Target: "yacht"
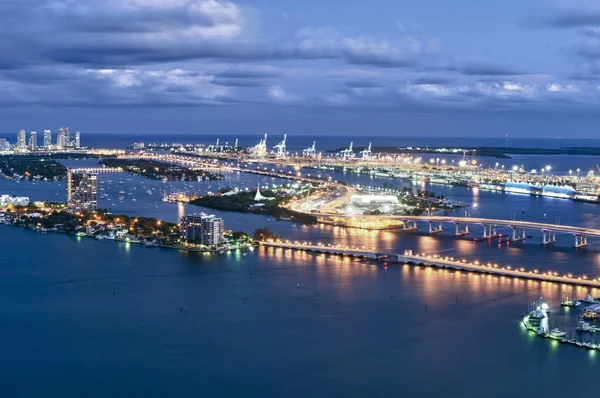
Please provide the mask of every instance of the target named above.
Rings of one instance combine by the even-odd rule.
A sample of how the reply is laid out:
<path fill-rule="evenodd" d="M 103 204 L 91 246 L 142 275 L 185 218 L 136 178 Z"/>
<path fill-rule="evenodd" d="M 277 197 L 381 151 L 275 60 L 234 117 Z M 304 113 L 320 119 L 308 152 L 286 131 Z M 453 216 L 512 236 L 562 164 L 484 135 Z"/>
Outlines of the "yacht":
<path fill-rule="evenodd" d="M 593 304 L 598 302 L 592 297 L 592 296 L 588 294 L 582 299 L 579 301 L 586 303 Z"/>
<path fill-rule="evenodd" d="M 593 327 L 588 323 L 583 320 L 580 320 L 576 328 L 576 331 L 585 332 L 589 332 L 593 330 Z"/>
<path fill-rule="evenodd" d="M 557 328 L 553 328 L 549 333 L 548 336 L 555 339 L 559 339 L 567 334 L 567 332 L 562 331 Z"/>

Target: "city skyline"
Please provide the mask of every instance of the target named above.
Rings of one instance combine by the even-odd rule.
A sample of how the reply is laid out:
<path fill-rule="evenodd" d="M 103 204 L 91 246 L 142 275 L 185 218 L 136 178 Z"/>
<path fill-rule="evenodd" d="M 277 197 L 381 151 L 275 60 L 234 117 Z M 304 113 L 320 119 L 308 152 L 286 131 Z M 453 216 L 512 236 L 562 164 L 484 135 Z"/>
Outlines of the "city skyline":
<path fill-rule="evenodd" d="M 56 125 L 65 120 L 90 133 L 215 133 L 256 134 L 283 131 L 293 134 L 359 135 L 500 136 L 507 134 L 531 137 L 563 136 L 587 138 L 596 136 L 599 70 L 598 61 L 600 8 L 591 2 L 504 2 L 495 5 L 460 2 L 427 1 L 411 4 L 382 0 L 367 4 L 355 1 L 334 1 L 318 4 L 297 1 L 201 0 L 160 1 L 154 0 L 103 1 L 87 0 L 74 3 L 63 0 L 43 1 L 43 8 L 31 1 L 8 0 L 0 6 L 7 23 L 3 27 L 13 40 L 2 45 L 5 51 L 18 51 L 19 57 L 4 62 L 0 75 L 6 89 L 1 113 L 6 130 L 17 131 L 25 124 Z"/>

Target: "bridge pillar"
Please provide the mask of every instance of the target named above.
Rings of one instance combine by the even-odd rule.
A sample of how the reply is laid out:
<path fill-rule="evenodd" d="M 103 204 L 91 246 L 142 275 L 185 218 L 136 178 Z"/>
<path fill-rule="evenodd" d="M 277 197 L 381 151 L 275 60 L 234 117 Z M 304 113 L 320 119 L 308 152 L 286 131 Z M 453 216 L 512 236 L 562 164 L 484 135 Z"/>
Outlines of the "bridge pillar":
<path fill-rule="evenodd" d="M 575 248 L 586 246 L 587 246 L 587 237 L 586 235 L 578 234 L 574 234 L 575 238 Z"/>
<path fill-rule="evenodd" d="M 434 229 L 433 227 L 433 223 L 432 221 L 428 221 L 429 229 L 429 233 L 432 234 L 436 233 L 443 232 L 442 225 L 442 223 L 440 222 L 437 229 Z"/>
<path fill-rule="evenodd" d="M 469 234 L 470 233 L 469 230 L 469 224 L 465 224 L 465 234 Z"/>
<path fill-rule="evenodd" d="M 485 239 L 488 235 L 487 234 L 487 225 L 483 224 L 484 231 L 483 232 L 483 236 Z"/>
<path fill-rule="evenodd" d="M 554 243 L 556 242 L 555 237 L 555 232 L 550 230 L 542 230 L 542 237 L 543 239 L 542 244 L 545 245 L 549 244 Z"/>
<path fill-rule="evenodd" d="M 459 234 L 459 224 L 457 223 L 455 223 L 455 236 L 458 236 Z"/>
<path fill-rule="evenodd" d="M 511 225 L 512 235 L 511 241 L 515 241 L 525 240 L 525 232 L 523 228 L 519 227 L 512 227 Z"/>

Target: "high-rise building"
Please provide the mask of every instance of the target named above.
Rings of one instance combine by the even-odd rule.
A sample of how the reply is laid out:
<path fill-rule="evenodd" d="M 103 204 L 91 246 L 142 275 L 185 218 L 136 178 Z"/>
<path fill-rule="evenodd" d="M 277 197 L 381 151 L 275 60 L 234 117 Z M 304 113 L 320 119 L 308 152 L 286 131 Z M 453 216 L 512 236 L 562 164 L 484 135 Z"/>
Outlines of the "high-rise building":
<path fill-rule="evenodd" d="M 97 172 L 92 172 L 85 169 L 69 169 L 67 175 L 66 194 L 67 206 L 70 211 L 92 211 L 97 209 Z"/>
<path fill-rule="evenodd" d="M 73 146 L 76 148 L 80 148 L 80 133 L 78 130 L 76 133 L 75 131 Z"/>
<path fill-rule="evenodd" d="M 57 135 L 56 144 L 56 148 L 60 150 L 65 148 L 65 134 L 61 129 Z"/>
<path fill-rule="evenodd" d="M 26 149 L 26 134 L 25 130 L 20 130 L 17 135 L 17 141 L 15 147 L 16 150 L 22 151 Z"/>
<path fill-rule="evenodd" d="M 7 139 L 1 138 L 0 139 L 0 152 L 3 152 L 10 151 L 10 144 Z"/>
<path fill-rule="evenodd" d="M 52 143 L 52 135 L 51 130 L 44 130 L 43 143 L 43 145 L 45 149 L 49 149 L 51 147 Z"/>
<path fill-rule="evenodd" d="M 223 242 L 223 237 L 224 223 L 222 218 L 219 218 L 214 215 L 209 215 L 202 213 L 198 214 L 196 213 L 184 216 L 181 220 L 181 230 L 184 240 L 189 243 L 194 243 L 209 246 L 214 246 Z"/>
<path fill-rule="evenodd" d="M 29 144 L 28 146 L 30 151 L 36 151 L 37 147 L 37 132 L 33 131 L 30 134 Z"/>
<path fill-rule="evenodd" d="M 69 129 L 65 127 L 66 128 L 60 128 L 59 131 L 59 135 L 63 134 L 62 135 L 63 139 L 62 143 L 62 147 L 64 148 L 72 146 L 71 140 L 70 137 Z"/>

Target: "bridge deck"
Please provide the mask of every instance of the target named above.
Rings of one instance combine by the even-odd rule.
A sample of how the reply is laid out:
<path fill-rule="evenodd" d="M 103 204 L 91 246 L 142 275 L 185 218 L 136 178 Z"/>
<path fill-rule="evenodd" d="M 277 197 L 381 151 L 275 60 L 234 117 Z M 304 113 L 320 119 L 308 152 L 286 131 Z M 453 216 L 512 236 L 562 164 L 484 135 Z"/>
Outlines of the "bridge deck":
<path fill-rule="evenodd" d="M 467 271 L 499 275 L 525 279 L 560 283 L 562 284 L 595 287 L 600 287 L 600 278 L 594 279 L 588 279 L 586 276 L 580 277 L 565 275 L 559 275 L 556 272 L 548 271 L 542 273 L 535 271 L 529 271 L 522 268 L 514 269 L 509 266 L 502 267 L 497 264 L 461 261 L 450 257 L 441 257 L 433 255 L 405 254 L 399 254 L 358 248 L 344 247 L 339 246 L 335 247 L 315 245 L 291 243 L 260 241 L 260 245 L 266 247 L 280 248 L 332 254 L 340 254 L 346 256 L 351 256 L 375 259 L 384 256 L 388 257 L 385 261 L 390 262 L 420 264 L 441 268 L 448 268 Z"/>

